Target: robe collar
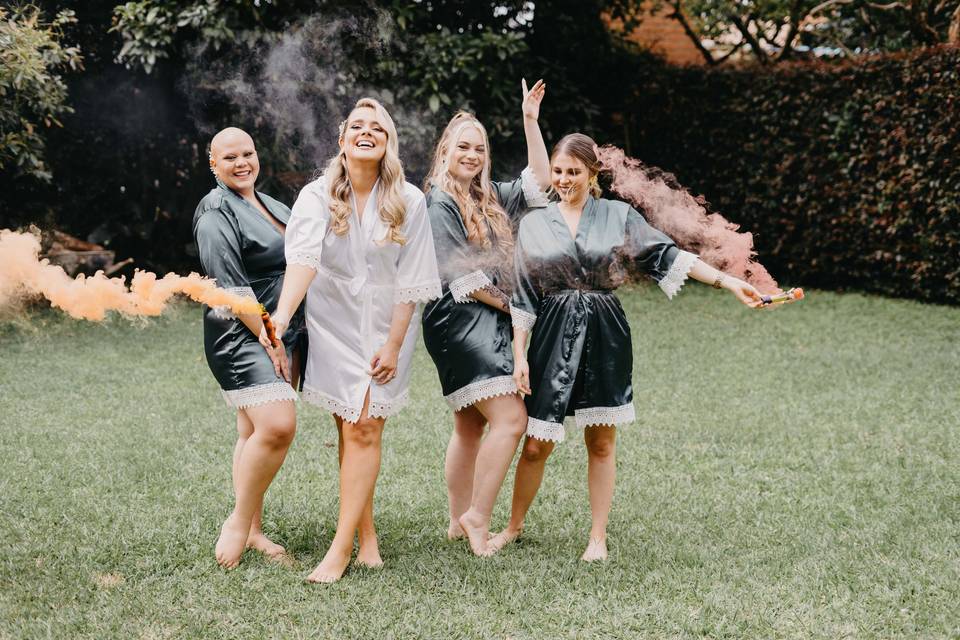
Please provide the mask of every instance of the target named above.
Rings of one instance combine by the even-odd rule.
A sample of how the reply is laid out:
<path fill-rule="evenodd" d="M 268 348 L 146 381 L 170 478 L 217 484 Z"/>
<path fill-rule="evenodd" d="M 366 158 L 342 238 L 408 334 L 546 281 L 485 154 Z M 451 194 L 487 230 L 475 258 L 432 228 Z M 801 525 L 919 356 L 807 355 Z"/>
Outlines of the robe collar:
<path fill-rule="evenodd" d="M 597 200 L 591 196 L 587 196 L 581 215 L 575 236 L 571 236 L 570 229 L 565 221 L 557 203 L 553 202 L 546 210 L 552 232 L 554 233 L 561 247 L 572 256 L 579 260 L 579 256 L 585 252 L 588 235 L 595 216 Z"/>

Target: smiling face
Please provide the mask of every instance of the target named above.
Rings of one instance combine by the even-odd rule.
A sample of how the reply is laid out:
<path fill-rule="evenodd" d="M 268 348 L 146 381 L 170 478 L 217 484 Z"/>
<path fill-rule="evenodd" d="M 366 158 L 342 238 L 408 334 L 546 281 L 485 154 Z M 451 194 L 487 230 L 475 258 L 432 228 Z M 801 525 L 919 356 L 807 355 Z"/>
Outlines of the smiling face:
<path fill-rule="evenodd" d="M 218 178 L 229 188 L 240 193 L 246 193 L 253 190 L 259 173 L 259 162 L 253 140 L 246 132 L 235 128 L 228 128 L 217 134 L 211 142 L 210 154 L 211 158 L 211 167 Z"/>
<path fill-rule="evenodd" d="M 346 122 L 344 132 L 339 142 L 340 146 L 349 161 L 358 162 L 380 162 L 386 153 L 388 140 L 387 130 L 384 123 L 379 122 L 377 112 L 371 107 L 364 106 L 354 109 L 350 114 Z"/>
<path fill-rule="evenodd" d="M 481 131 L 473 126 L 467 126 L 461 132 L 459 138 L 455 143 L 449 154 L 448 171 L 454 179 L 463 184 L 468 184 L 482 171 L 487 158 L 487 150 L 485 140 Z"/>
<path fill-rule="evenodd" d="M 555 155 L 551 162 L 551 174 L 552 186 L 564 203 L 575 204 L 585 199 L 589 192 L 589 181 L 592 176 L 584 162 L 577 158 L 565 153 L 561 152 Z"/>

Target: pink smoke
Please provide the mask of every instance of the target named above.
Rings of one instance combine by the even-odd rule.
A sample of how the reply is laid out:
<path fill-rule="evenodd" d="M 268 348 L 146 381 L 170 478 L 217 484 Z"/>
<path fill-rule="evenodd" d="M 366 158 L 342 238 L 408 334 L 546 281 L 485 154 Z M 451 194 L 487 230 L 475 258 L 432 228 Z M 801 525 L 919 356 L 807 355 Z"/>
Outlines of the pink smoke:
<path fill-rule="evenodd" d="M 755 255 L 752 234 L 748 232 L 738 232 L 739 226 L 730 222 L 718 213 L 708 214 L 700 201 L 680 187 L 672 187 L 665 182 L 662 172 L 626 155 L 621 149 L 608 145 L 596 149 L 602 166 L 612 174 L 612 190 L 641 209 L 651 225 L 667 234 L 681 247 L 699 255 L 703 261 L 718 269 L 747 281 L 763 293 L 770 294 L 780 291 L 777 283 L 762 265 L 753 259 Z"/>

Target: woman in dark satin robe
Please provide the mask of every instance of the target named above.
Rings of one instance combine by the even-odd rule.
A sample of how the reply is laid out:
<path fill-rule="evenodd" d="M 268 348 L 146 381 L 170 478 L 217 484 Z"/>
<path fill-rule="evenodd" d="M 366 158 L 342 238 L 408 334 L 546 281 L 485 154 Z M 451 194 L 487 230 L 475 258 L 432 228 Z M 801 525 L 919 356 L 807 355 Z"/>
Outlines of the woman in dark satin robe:
<path fill-rule="evenodd" d="M 731 291 L 743 303 L 752 307 L 760 297 L 754 286 L 707 266 L 695 255 L 678 249 L 669 237 L 648 225 L 641 214 L 624 202 L 601 199 L 596 177 L 600 168 L 593 140 L 582 134 L 571 134 L 559 142 L 551 157 L 552 185 L 560 201 L 527 215 L 520 223 L 516 245 L 516 284 L 511 304 L 514 332 L 514 379 L 526 398 L 528 417 L 527 436 L 517 468 L 510 524 L 489 543 L 497 551 L 522 532 L 524 517 L 540 486 L 547 457 L 564 437 L 564 419 L 571 416 L 583 431 L 588 455 L 588 480 L 592 518 L 589 541 L 582 560 L 602 560 L 607 557 L 606 526 L 614 490 L 616 425 L 630 423 L 635 417 L 631 379 L 633 354 L 629 324 L 614 290 L 626 280 L 641 272 L 653 278 L 669 299 L 674 296 L 688 277 Z"/>
<path fill-rule="evenodd" d="M 204 307 L 204 342 L 206 359 L 228 405 L 237 409 L 238 438 L 233 455 L 233 482 L 236 501 L 233 511 L 224 523 L 215 549 L 218 562 L 226 568 L 236 567 L 245 548 L 253 548 L 273 558 L 284 558 L 284 548 L 266 538 L 261 529 L 263 496 L 284 458 L 295 433 L 296 419 L 294 402 L 297 398 L 287 363 L 300 364 L 304 338 L 302 312 L 283 334 L 283 349 L 270 347 L 259 316 L 235 316 L 227 309 Z M 291 213 L 285 205 L 255 190 L 259 166 L 254 143 L 248 134 L 232 127 L 217 134 L 210 144 L 210 164 L 218 184 L 198 205 L 192 225 L 203 271 L 221 287 L 255 299 L 272 312 L 278 300 L 284 276 L 284 230 Z"/>
<path fill-rule="evenodd" d="M 488 139 L 482 123 L 464 111 L 455 115 L 442 133 L 426 183 L 428 209 L 441 277 L 443 297 L 426 305 L 423 317 L 424 342 L 438 370 L 443 393 L 454 415 L 454 427 L 445 458 L 445 476 L 449 501 L 448 539 L 467 537 L 475 555 L 488 555 L 488 529 L 494 504 L 526 425 L 526 413 L 513 379 L 512 334 L 508 304 L 512 270 L 512 231 L 520 217 L 532 207 L 548 204 L 543 190 L 548 186 L 549 161 L 538 123 L 539 108 L 545 89 L 541 80 L 528 91 L 524 81 L 522 109 L 528 148 L 528 166 L 514 182 L 491 182 Z M 488 422 L 491 428 L 484 439 L 484 428 Z"/>

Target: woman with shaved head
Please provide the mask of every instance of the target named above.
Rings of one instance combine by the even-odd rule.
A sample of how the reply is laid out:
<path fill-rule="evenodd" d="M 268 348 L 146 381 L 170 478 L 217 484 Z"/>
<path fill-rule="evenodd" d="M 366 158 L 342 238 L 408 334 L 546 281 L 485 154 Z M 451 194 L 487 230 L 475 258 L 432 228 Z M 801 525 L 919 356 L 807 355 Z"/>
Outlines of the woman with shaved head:
<path fill-rule="evenodd" d="M 336 533 L 324 558 L 307 579 L 313 582 L 333 582 L 341 578 L 352 557 L 355 532 L 359 534 L 358 565 L 373 567 L 382 565 L 373 518 L 373 495 L 380 464 L 382 431 L 386 420 L 408 402 L 411 367 L 419 324 L 415 319 L 416 303 L 439 297 L 441 284 L 423 192 L 406 182 L 398 154 L 397 133 L 391 116 L 377 100 L 362 98 L 339 127 L 339 148 L 320 178 L 304 186 L 293 208 L 286 249 L 287 272 L 274 320 L 278 328 L 285 327 L 296 308 L 307 295 L 306 322 L 311 340 L 303 390 L 304 399 L 333 413 L 340 437 L 340 509 Z"/>
<path fill-rule="evenodd" d="M 252 548 L 278 560 L 285 558 L 284 548 L 268 539 L 261 530 L 263 496 L 282 463 L 295 432 L 296 422 L 294 385 L 298 384 L 298 367 L 306 339 L 301 311 L 295 312 L 282 335 L 283 348 L 274 349 L 267 338 L 259 315 L 235 316 L 225 309 L 204 307 L 204 342 L 207 361 L 228 405 L 237 409 L 238 438 L 233 457 L 234 510 L 223 524 L 216 546 L 217 561 L 226 568 L 236 567 L 245 548 Z M 257 300 L 272 312 L 278 301 L 285 271 L 284 235 L 291 213 L 285 205 L 254 189 L 260 168 L 253 140 L 245 131 L 228 127 L 211 139 L 210 166 L 218 185 L 202 199 L 194 214 L 193 229 L 202 269 L 222 287 Z M 294 363 L 292 376 L 287 362 Z"/>

